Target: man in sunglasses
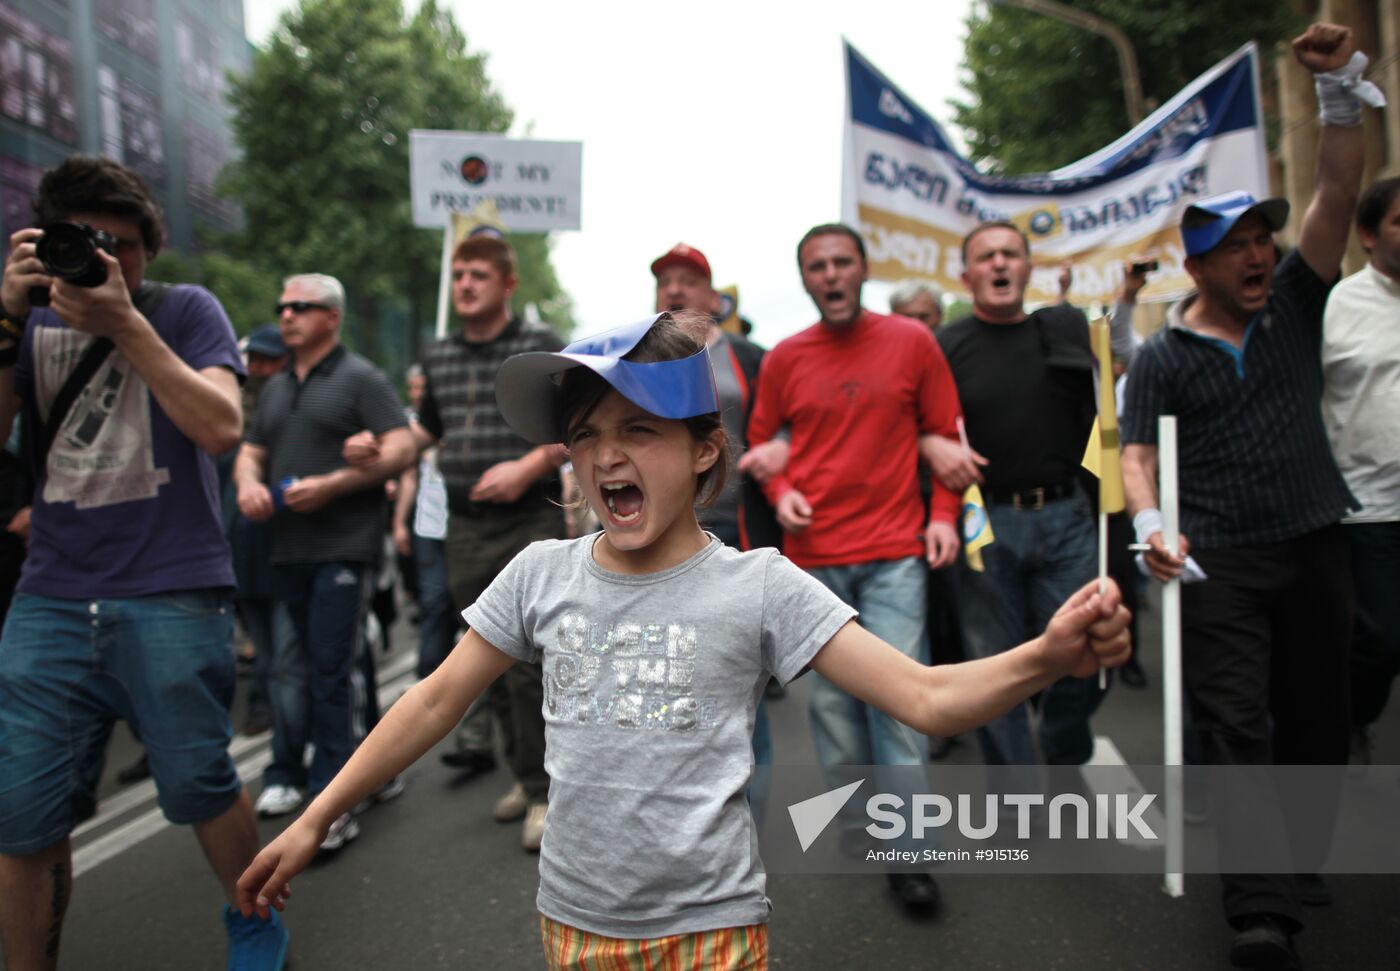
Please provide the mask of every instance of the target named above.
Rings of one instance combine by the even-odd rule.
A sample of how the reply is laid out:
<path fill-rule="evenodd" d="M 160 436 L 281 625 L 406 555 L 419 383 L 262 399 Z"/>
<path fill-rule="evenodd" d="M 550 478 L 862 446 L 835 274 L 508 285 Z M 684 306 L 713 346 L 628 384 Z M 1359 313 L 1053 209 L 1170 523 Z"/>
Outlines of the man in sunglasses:
<path fill-rule="evenodd" d="M 398 396 L 383 371 L 339 342 L 345 290 L 337 279 L 320 273 L 287 277 L 277 309 L 282 339 L 292 359 L 285 369 L 267 381 L 235 466 L 239 510 L 250 520 L 273 522 L 272 561 L 277 571 L 278 597 L 285 605 L 296 633 L 296 651 L 284 652 L 280 643 L 273 670 L 274 754 L 257 807 L 262 816 L 283 815 L 299 806 L 304 788 L 312 797 L 329 783 L 373 724 L 377 710 L 372 671 L 363 634 L 382 550 L 386 502 L 383 482 L 410 465 L 416 450 Z M 377 459 L 360 467 L 347 467 L 341 456 L 342 440 L 363 428 L 374 434 L 380 450 Z M 359 834 L 358 822 L 348 813 L 333 824 L 321 849 L 336 851 Z M 301 757 L 307 740 L 316 752 L 308 769 Z M 396 780 L 378 794 L 381 800 L 402 791 Z M 309 703 L 309 710 L 297 711 L 299 699 Z M 295 691 L 304 669 L 305 690 Z"/>

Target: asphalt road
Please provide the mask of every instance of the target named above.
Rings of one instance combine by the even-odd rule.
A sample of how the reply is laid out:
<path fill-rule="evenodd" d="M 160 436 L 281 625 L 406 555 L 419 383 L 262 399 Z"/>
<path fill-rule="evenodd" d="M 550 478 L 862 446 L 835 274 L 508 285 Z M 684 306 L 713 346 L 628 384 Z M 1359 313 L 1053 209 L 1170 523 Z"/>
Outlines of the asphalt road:
<path fill-rule="evenodd" d="M 773 967 L 788 969 L 1071 969 L 1075 971 L 1225 969 L 1230 932 L 1220 916 L 1218 880 L 1188 874 L 1184 898 L 1168 899 L 1155 876 L 1006 876 L 947 874 L 940 877 L 946 905 L 936 918 L 913 918 L 897 907 L 880 876 L 771 876 Z M 358 842 L 299 877 L 288 913 L 292 968 L 534 969 L 542 966 L 534 901 L 537 862 L 518 848 L 518 824 L 496 824 L 489 807 L 510 783 L 503 769 L 463 784 L 432 753 L 406 772 L 407 793 L 366 813 Z M 191 833 L 160 821 L 149 784 L 119 788 L 111 777 L 136 754 L 128 735 L 119 727 L 103 785 L 101 815 L 75 837 L 77 880 L 62 947 L 63 969 L 220 969 L 225 958 L 220 894 Z M 1313 971 L 1378 971 L 1400 967 L 1400 876 L 1342 876 L 1331 877 L 1336 905 L 1310 912 L 1309 928 L 1297 941 L 1306 966 Z M 1159 654 L 1150 614 L 1144 628 L 1144 661 L 1153 685 L 1145 692 L 1115 687 L 1094 722 L 1097 733 L 1110 737 L 1129 763 L 1161 763 Z M 797 764 L 812 761 L 801 681 L 784 699 L 770 704 L 779 762 Z M 269 738 L 265 735 L 234 743 L 242 774 L 255 797 Z M 1377 740 L 1375 762 L 1400 765 L 1400 706 L 1392 704 Z M 414 633 L 399 625 L 394 654 L 386 660 L 390 692 L 406 681 Z M 976 742 L 967 737 L 952 751 L 952 761 L 976 762 Z M 277 833 L 282 821 L 260 823 L 264 841 Z"/>

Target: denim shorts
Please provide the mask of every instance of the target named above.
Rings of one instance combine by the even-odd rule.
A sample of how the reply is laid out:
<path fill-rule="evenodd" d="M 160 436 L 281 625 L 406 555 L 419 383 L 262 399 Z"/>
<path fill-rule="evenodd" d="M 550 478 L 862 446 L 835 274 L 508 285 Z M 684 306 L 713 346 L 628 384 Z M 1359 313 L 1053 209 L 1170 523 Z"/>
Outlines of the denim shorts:
<path fill-rule="evenodd" d="M 232 731 L 229 710 L 236 681 L 231 646 L 232 622 L 231 589 L 214 588 L 122 599 L 72 600 L 17 594 L 0 637 L 0 854 L 31 855 L 65 837 L 74 827 L 74 800 L 85 790 L 84 767 L 94 755 L 90 750 L 112 718 L 125 718 L 139 735 L 147 751 L 161 809 L 171 823 L 190 824 L 217 818 L 236 801 L 242 787 L 228 750 Z"/>

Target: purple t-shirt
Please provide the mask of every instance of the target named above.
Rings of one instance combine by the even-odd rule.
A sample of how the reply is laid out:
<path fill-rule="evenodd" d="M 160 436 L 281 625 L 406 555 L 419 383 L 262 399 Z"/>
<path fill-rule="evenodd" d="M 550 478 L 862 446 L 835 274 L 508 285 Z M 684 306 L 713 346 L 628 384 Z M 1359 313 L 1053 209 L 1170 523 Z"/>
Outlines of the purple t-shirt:
<path fill-rule="evenodd" d="M 57 598 L 136 597 L 177 590 L 234 585 L 230 554 L 221 523 L 216 461 L 179 431 L 157 402 L 140 375 L 120 351 L 113 351 L 74 403 L 54 439 L 43 469 L 37 469 L 29 549 L 18 591 Z M 221 365 L 242 376 L 244 369 L 230 321 L 215 296 L 199 286 L 178 286 L 169 291 L 150 319 L 159 337 L 194 371 Z M 53 312 L 39 307 L 30 317 L 16 368 L 15 387 L 36 419 L 46 419 L 52 402 L 93 337 L 67 328 Z"/>

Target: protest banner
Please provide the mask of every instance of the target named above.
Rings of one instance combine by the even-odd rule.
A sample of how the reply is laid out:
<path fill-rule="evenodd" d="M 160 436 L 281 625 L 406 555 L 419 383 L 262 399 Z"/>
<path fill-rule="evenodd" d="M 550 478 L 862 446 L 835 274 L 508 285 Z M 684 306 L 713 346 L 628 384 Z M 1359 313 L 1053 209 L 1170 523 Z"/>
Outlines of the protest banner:
<path fill-rule="evenodd" d="M 1177 300 L 1191 288 L 1177 229 L 1183 209 L 1198 197 L 1243 188 L 1260 198 L 1269 196 L 1257 49 L 1246 45 L 1202 75 L 1124 136 L 1092 155 L 1055 171 L 1036 175 L 1000 176 L 983 172 L 959 153 L 938 123 L 846 43 L 847 93 L 843 198 L 843 217 L 860 231 L 867 244 L 871 276 L 880 280 L 927 279 L 951 291 L 962 291 L 960 243 L 965 234 L 983 220 L 1005 219 L 1019 226 L 1029 237 L 1034 268 L 1026 299 L 1030 305 L 1059 301 L 1058 266 L 1068 260 L 1076 265 L 1070 299 L 1078 305 L 1110 303 L 1121 285 L 1123 261 L 1131 255 L 1160 261 L 1139 300 Z"/>

